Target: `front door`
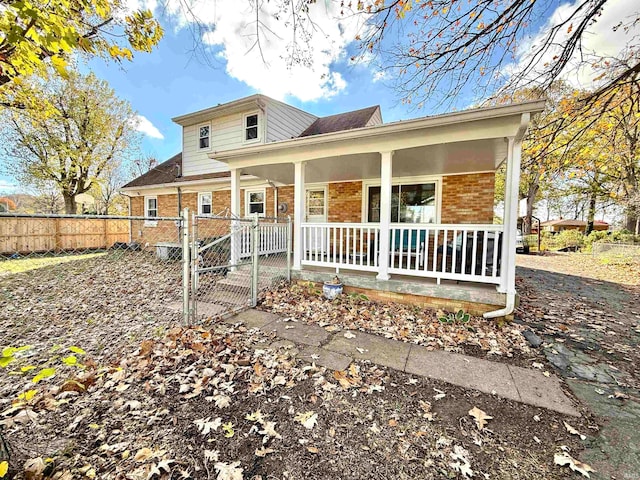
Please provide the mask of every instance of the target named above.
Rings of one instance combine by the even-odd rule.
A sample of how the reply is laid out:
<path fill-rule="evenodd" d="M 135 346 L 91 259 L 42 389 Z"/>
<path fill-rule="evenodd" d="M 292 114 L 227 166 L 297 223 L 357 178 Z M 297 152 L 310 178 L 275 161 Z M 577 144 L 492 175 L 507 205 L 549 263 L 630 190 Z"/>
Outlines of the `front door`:
<path fill-rule="evenodd" d="M 326 187 L 306 187 L 305 218 L 305 222 L 310 223 L 326 223 L 327 219 L 327 206 L 326 202 L 327 198 Z M 322 236 L 323 229 L 317 228 L 311 228 L 307 230 L 306 247 L 309 252 L 315 252 L 321 250 L 323 245 Z"/>

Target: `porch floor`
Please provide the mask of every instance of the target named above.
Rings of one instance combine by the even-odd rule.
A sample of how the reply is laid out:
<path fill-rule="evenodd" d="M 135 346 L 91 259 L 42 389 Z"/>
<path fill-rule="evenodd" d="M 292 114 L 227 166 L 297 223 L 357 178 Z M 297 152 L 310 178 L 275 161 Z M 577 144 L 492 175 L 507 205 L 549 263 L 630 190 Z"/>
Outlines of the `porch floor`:
<path fill-rule="evenodd" d="M 504 307 L 506 303 L 506 295 L 498 292 L 495 285 L 446 280 L 442 280 L 439 285 L 435 279 L 401 275 L 392 275 L 389 280 L 377 280 L 375 272 L 366 272 L 341 269 L 337 274 L 345 287 L 384 292 L 390 292 L 388 300 L 394 300 L 393 294 L 418 296 L 455 302 L 488 305 L 494 306 L 498 308 Z M 317 282 L 331 281 L 336 275 L 335 268 L 308 266 L 304 266 L 300 271 L 292 270 L 292 278 L 298 280 Z"/>

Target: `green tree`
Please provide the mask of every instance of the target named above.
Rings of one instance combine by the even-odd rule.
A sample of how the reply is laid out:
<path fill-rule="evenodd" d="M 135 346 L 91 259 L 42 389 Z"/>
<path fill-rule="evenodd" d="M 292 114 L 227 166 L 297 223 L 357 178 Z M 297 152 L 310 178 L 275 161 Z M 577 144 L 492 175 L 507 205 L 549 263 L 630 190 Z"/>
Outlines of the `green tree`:
<path fill-rule="evenodd" d="M 30 84 L 25 94 L 31 96 L 53 113 L 43 117 L 42 111 L 30 108 L 24 110 L 8 109 L 4 112 L 3 141 L 10 171 L 6 171 L 24 185 L 38 186 L 50 182 L 56 185 L 63 198 L 66 213 L 76 213 L 75 197 L 96 187 L 106 172 L 128 159 L 137 145 L 140 136 L 135 130 L 136 117 L 128 102 L 119 99 L 105 81 L 101 81 L 92 74 L 85 76 L 72 72 L 66 80 L 61 78 L 47 83 L 39 81 Z"/>
<path fill-rule="evenodd" d="M 29 102 L 29 97 L 22 97 L 16 103 L 16 82 L 33 74 L 42 73 L 46 64 L 51 64 L 59 74 L 66 74 L 66 64 L 71 54 L 82 53 L 92 56 L 100 56 L 117 60 L 132 59 L 134 51 L 148 52 L 161 40 L 163 29 L 148 10 L 126 12 L 126 1 L 119 0 L 0 0 L 0 105 L 13 106 Z"/>

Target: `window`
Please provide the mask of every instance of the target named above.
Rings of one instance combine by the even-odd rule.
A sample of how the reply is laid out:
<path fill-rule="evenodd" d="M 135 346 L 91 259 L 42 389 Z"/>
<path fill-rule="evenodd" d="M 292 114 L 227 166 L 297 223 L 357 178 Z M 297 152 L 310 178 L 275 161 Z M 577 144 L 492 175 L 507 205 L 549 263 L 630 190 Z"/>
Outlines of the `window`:
<path fill-rule="evenodd" d="M 212 213 L 212 194 L 207 192 L 208 193 L 199 193 L 198 198 L 198 210 L 199 214 L 207 215 Z"/>
<path fill-rule="evenodd" d="M 210 126 L 208 125 L 203 125 L 199 127 L 199 148 L 202 149 L 208 149 L 210 146 Z"/>
<path fill-rule="evenodd" d="M 148 218 L 150 217 L 153 218 L 158 217 L 158 202 L 157 197 L 153 196 L 144 197 L 144 216 Z M 144 227 L 153 227 L 157 226 L 157 221 L 147 219 L 144 223 Z"/>
<path fill-rule="evenodd" d="M 265 216 L 265 191 L 263 190 L 257 191 L 246 191 L 246 212 L 247 216 L 258 214 L 260 216 Z"/>
<path fill-rule="evenodd" d="M 158 208 L 157 197 L 153 196 L 155 197 L 145 197 L 145 216 L 148 217 L 158 217 Z"/>
<path fill-rule="evenodd" d="M 436 182 L 428 182 L 430 183 L 392 185 L 391 212 L 391 223 L 436 223 L 437 214 L 436 205 Z M 370 222 L 380 222 L 380 186 L 369 186 L 368 193 L 367 217 Z"/>
<path fill-rule="evenodd" d="M 258 130 L 258 114 L 253 114 L 245 115 L 244 120 L 244 141 L 249 142 L 254 141 L 259 139 Z"/>

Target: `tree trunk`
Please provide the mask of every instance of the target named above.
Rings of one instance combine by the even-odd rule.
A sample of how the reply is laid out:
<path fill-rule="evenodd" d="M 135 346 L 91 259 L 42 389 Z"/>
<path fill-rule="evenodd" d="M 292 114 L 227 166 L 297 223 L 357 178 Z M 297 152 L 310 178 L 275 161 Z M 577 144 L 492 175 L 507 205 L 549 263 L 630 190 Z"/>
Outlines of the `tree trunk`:
<path fill-rule="evenodd" d="M 593 193 L 591 193 L 589 200 L 587 223 L 585 233 L 588 236 L 594 228 L 594 224 L 596 205 L 596 195 Z"/>
<path fill-rule="evenodd" d="M 65 209 L 65 213 L 68 214 L 76 214 L 77 212 L 77 205 L 75 201 L 75 195 L 71 195 L 63 194 Z"/>
<path fill-rule="evenodd" d="M 538 188 L 530 190 L 526 200 L 526 214 L 525 221 L 523 227 L 523 235 L 531 235 L 532 224 L 533 210 Z"/>

